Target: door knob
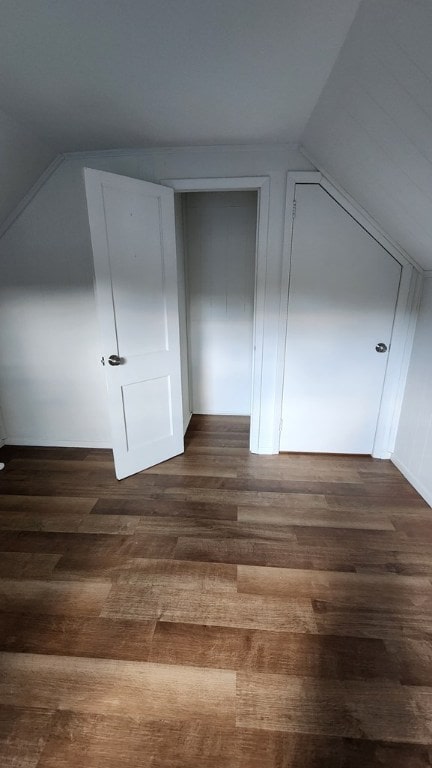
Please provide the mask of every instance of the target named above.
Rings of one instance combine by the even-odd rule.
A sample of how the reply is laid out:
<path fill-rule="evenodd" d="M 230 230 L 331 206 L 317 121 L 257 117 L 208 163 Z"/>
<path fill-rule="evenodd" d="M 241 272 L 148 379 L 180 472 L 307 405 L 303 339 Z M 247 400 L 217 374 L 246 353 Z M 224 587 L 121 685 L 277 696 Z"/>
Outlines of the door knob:
<path fill-rule="evenodd" d="M 378 353 L 385 353 L 387 350 L 387 346 L 385 343 L 381 342 L 377 344 L 375 348 Z"/>
<path fill-rule="evenodd" d="M 122 364 L 123 363 L 123 359 L 117 355 L 113 354 L 108 359 L 108 363 L 112 366 L 118 366 Z"/>

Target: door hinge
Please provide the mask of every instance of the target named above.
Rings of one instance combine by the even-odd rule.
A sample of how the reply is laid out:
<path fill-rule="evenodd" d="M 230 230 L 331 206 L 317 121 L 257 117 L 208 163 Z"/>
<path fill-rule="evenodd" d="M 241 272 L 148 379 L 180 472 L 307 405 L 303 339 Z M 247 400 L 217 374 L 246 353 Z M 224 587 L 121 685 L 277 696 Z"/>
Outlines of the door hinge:
<path fill-rule="evenodd" d="M 295 199 L 293 202 L 292 213 L 292 218 L 294 221 L 296 214 L 296 208 L 297 204 Z"/>

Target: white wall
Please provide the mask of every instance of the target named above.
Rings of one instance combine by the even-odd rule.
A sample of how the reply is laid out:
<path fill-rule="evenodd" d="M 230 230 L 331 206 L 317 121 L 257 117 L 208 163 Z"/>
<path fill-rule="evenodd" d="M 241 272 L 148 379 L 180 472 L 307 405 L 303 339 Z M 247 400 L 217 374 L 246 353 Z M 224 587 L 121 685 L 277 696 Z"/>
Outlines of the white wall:
<path fill-rule="evenodd" d="M 1 173 L 0 196 L 0 223 L 8 216 L 44 170 L 57 154 L 54 149 L 41 140 L 19 123 L 0 109 L 0 163 Z"/>
<path fill-rule="evenodd" d="M 422 297 L 407 381 L 393 461 L 432 507 L 432 275 L 425 278 Z"/>
<path fill-rule="evenodd" d="M 8 437 L 10 443 L 84 445 L 88 443 L 105 445 L 110 443 L 103 369 L 100 363 L 100 349 L 93 291 L 93 273 L 85 198 L 80 175 L 67 164 L 58 169 L 0 241 L 0 380 L 1 402 Z"/>
<path fill-rule="evenodd" d="M 252 358 L 254 302 L 256 229 L 257 223 L 257 193 L 239 192 L 186 194 L 185 205 L 187 268 L 191 400 L 193 413 L 209 414 L 249 415 L 251 411 Z"/>
<path fill-rule="evenodd" d="M 86 166 L 154 181 L 172 178 L 264 175 L 270 178 L 269 227 L 264 319 L 262 425 L 261 445 L 271 452 L 278 440 L 277 392 L 280 385 L 276 373 L 279 354 L 280 286 L 287 170 L 308 170 L 312 167 L 291 144 L 276 146 L 175 149 L 90 154 L 70 157 L 58 168 L 0 241 L 0 395 L 9 441 L 36 444 L 106 445 L 110 443 L 103 369 L 100 363 L 101 350 L 93 289 L 93 268 L 82 169 Z"/>
<path fill-rule="evenodd" d="M 6 439 L 6 430 L 2 413 L 1 408 L 0 411 L 0 447 L 3 445 Z"/>
<path fill-rule="evenodd" d="M 423 268 L 432 269 L 432 218 L 430 214 L 432 199 L 432 7 L 430 0 L 364 0 L 334 68 L 308 123 L 302 139 L 305 149 L 320 169 L 326 171 L 370 213 L 380 224 Z"/>

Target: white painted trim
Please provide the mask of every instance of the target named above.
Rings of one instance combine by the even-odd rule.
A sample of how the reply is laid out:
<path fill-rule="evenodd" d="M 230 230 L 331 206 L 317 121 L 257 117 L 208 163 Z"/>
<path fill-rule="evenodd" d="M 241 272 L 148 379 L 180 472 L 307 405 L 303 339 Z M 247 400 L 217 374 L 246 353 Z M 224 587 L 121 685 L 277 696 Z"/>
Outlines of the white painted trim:
<path fill-rule="evenodd" d="M 322 173 L 319 171 L 288 171 L 287 176 L 287 193 L 288 191 L 288 187 L 293 190 L 293 185 L 302 183 L 309 184 L 321 184 L 323 177 Z"/>
<path fill-rule="evenodd" d="M 354 202 L 352 198 L 341 189 L 337 187 L 323 175 L 321 185 L 361 226 L 386 250 L 403 266 L 409 265 L 415 267 L 418 271 L 423 272 L 422 268 L 407 254 L 399 246 L 395 244 L 360 206 Z"/>
<path fill-rule="evenodd" d="M 270 186 L 270 176 L 247 176 L 239 177 L 164 179 L 159 183 L 173 188 L 175 192 L 218 191 L 258 191 L 257 229 L 256 246 L 254 313 L 252 385 L 251 406 L 250 449 L 251 453 L 278 453 L 279 445 L 272 446 L 270 450 L 268 446 L 263 445 L 261 439 L 261 406 L 264 395 L 262 386 L 264 347 L 264 332 L 265 316 L 264 312 L 267 283 L 267 261 L 269 221 Z M 277 363 L 283 366 L 283 356 Z M 282 368 L 279 377 L 283 375 Z"/>
<path fill-rule="evenodd" d="M 273 444 L 269 445 L 264 444 L 266 443 L 261 443 L 260 446 L 259 455 L 275 455 L 275 453 L 277 453 Z M 258 451 L 250 451 L 254 453 L 258 454 Z"/>
<path fill-rule="evenodd" d="M 184 430 L 183 434 L 185 435 L 190 423 L 192 417 L 192 413 L 190 412 L 188 413 L 184 413 L 183 418 L 183 424 Z"/>
<path fill-rule="evenodd" d="M 429 489 L 426 488 L 417 478 L 405 465 L 404 463 L 394 456 L 392 456 L 391 461 L 404 476 L 414 488 L 425 500 L 432 508 L 432 495 Z"/>
<path fill-rule="evenodd" d="M 423 268 L 395 241 L 384 231 L 380 225 L 369 212 L 357 203 L 347 191 L 343 189 L 325 168 L 301 145 L 298 146 L 299 150 L 303 156 L 319 169 L 322 177 L 321 185 L 334 197 L 339 201 L 336 195 L 340 196 L 341 204 L 373 237 L 401 263 L 405 262 L 411 264 L 421 275 L 424 271 Z"/>
<path fill-rule="evenodd" d="M 292 190 L 294 184 L 320 184 L 328 193 L 332 197 L 386 250 L 402 265 L 411 265 L 422 275 L 425 271 L 403 248 L 390 238 L 387 234 L 365 209 L 361 206 L 338 184 L 323 172 L 296 171 L 287 173 L 287 182 Z M 289 198 L 287 188 L 287 201 L 294 200 L 293 196 Z"/>
<path fill-rule="evenodd" d="M 40 190 L 48 181 L 57 169 L 63 162 L 65 155 L 59 154 L 54 159 L 46 168 L 20 201 L 13 210 L 0 225 L 0 240 L 13 224 L 22 214 L 30 203 Z"/>
<path fill-rule="evenodd" d="M 46 439 L 42 439 L 35 437 L 17 438 L 11 437 L 6 439 L 5 445 L 43 447 L 66 447 L 106 449 L 112 449 L 112 445 L 104 441 L 90 441 L 80 440 L 74 441 L 68 440 Z"/>
<path fill-rule="evenodd" d="M 280 436 L 282 429 L 282 412 L 286 349 L 288 318 L 288 308 L 290 284 L 292 249 L 292 243 L 294 220 L 293 213 L 295 198 L 296 183 L 320 184 L 322 179 L 322 173 L 313 171 L 288 171 L 286 179 L 285 214 L 282 253 L 281 294 L 279 317 L 278 350 L 278 371 L 280 375 L 277 381 L 277 387 L 275 401 L 275 424 L 279 424 L 277 452 L 280 452 Z"/>
<path fill-rule="evenodd" d="M 0 405 L 0 448 L 4 445 L 6 444 L 7 436 L 7 432 L 1 407 Z"/>
<path fill-rule="evenodd" d="M 245 176 L 243 177 L 217 177 L 195 178 L 169 179 L 162 179 L 160 182 L 161 185 L 172 187 L 176 193 L 198 192 L 203 191 L 213 192 L 259 190 L 269 182 L 269 176 Z"/>
<path fill-rule="evenodd" d="M 368 215 L 320 172 L 288 172 L 287 177 L 286 207 L 283 254 L 283 270 L 281 284 L 283 300 L 281 308 L 280 337 L 285 352 L 287 327 L 293 224 L 292 211 L 295 199 L 296 184 L 318 184 L 360 224 L 401 266 L 402 271 L 391 341 L 372 456 L 376 458 L 389 459 L 393 453 L 414 337 L 421 291 L 422 269 L 413 266 L 412 260 L 406 258 L 400 248 L 393 244 L 376 224 L 372 223 Z M 280 390 L 280 403 L 279 420 L 282 412 L 283 379 Z M 282 363 L 283 372 L 285 367 L 283 358 Z"/>
<path fill-rule="evenodd" d="M 189 347 L 190 343 L 189 312 L 189 299 L 190 295 L 189 284 L 189 276 L 187 266 L 187 260 L 188 256 L 187 252 L 188 234 L 188 225 L 184 201 L 185 200 L 181 199 L 181 212 L 182 222 L 183 244 L 183 255 L 184 259 L 183 268 L 184 277 L 185 303 L 186 344 L 187 352 L 188 402 L 188 406 L 190 413 L 190 419 L 192 416 L 192 388 L 191 384 L 192 380 L 192 362 Z"/>
<path fill-rule="evenodd" d="M 300 152 L 300 145 L 296 142 L 278 142 L 280 143 L 260 144 L 240 144 L 216 145 L 180 146 L 176 145 L 170 146 L 159 146 L 136 148 L 121 148 L 102 150 L 94 150 L 70 152 L 64 153 L 64 158 L 68 160 L 84 160 L 108 157 L 121 157 L 135 155 L 149 155 L 164 154 L 168 152 L 180 151 L 197 153 L 234 151 L 243 152 L 261 152 L 272 149 L 279 150 L 295 151 Z"/>

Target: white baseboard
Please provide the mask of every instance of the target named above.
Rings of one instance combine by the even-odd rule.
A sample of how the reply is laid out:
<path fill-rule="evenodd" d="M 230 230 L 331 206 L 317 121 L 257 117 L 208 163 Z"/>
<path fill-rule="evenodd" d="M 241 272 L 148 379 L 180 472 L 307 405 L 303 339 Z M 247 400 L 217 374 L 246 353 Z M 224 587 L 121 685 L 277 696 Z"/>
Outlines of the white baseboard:
<path fill-rule="evenodd" d="M 279 454 L 280 451 L 273 446 L 267 446 L 263 445 L 259 447 L 260 448 L 253 446 L 255 447 L 249 447 L 250 453 L 257 455 L 275 455 Z"/>
<path fill-rule="evenodd" d="M 418 479 L 394 454 L 391 459 L 394 464 L 415 489 L 425 500 L 432 508 L 432 490 L 428 488 L 421 482 Z"/>
<path fill-rule="evenodd" d="M 388 451 L 382 450 L 383 451 L 379 451 L 376 453 L 372 453 L 372 458 L 383 460 L 388 460 L 392 458 L 392 453 Z"/>
<path fill-rule="evenodd" d="M 183 424 L 184 431 L 184 435 L 185 435 L 189 425 L 190 421 L 192 417 L 192 413 L 191 413 L 184 415 Z"/>
<path fill-rule="evenodd" d="M 24 438 L 17 438 L 11 437 L 6 439 L 5 444 L 7 445 L 41 447 L 59 447 L 109 449 L 113 446 L 103 441 L 95 441 L 75 440 L 77 441 L 66 440 L 42 439 L 34 437 Z"/>

